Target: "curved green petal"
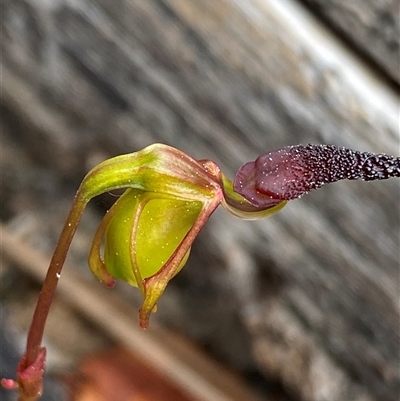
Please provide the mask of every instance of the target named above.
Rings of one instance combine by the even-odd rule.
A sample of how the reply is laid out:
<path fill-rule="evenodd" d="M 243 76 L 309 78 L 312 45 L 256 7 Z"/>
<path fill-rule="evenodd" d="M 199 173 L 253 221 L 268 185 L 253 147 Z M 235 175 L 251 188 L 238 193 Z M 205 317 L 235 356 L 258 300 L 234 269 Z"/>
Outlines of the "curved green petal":
<path fill-rule="evenodd" d="M 193 225 L 197 218 L 202 207 L 202 203 L 197 201 L 185 201 L 173 199 L 151 199 L 145 206 L 141 214 L 136 232 L 136 261 L 141 270 L 143 278 L 147 278 L 157 273 L 169 259 Z M 175 273 L 176 274 L 184 265 L 181 263 Z M 188 252 L 185 257 L 187 260 Z"/>
<path fill-rule="evenodd" d="M 134 273 L 131 261 L 131 243 L 135 240 L 132 237 L 133 225 L 136 215 L 138 207 L 144 192 L 130 189 L 125 192 L 114 204 L 108 213 L 114 213 L 105 230 L 104 245 L 104 264 L 109 274 L 116 279 L 120 279 L 134 286 L 138 286 L 137 279 Z"/>
<path fill-rule="evenodd" d="M 120 188 L 132 188 L 144 191 L 174 195 L 179 198 L 191 200 L 208 199 L 213 198 L 220 190 L 219 185 L 215 180 L 199 162 L 175 148 L 162 144 L 154 144 L 134 153 L 122 155 L 106 160 L 95 167 L 88 173 L 82 182 L 79 193 L 84 199 L 90 199 L 100 194 Z"/>
<path fill-rule="evenodd" d="M 129 189 L 121 197 L 113 206 L 110 212 L 114 214 L 105 231 L 105 238 L 104 261 L 107 271 L 115 278 L 123 280 L 134 286 L 141 286 L 143 280 L 157 273 L 170 258 L 196 220 L 202 207 L 202 203 L 197 201 L 186 201 L 174 199 L 161 194 L 157 195 Z M 174 273 L 175 274 L 182 268 L 187 259 L 189 252 L 188 250 L 185 256 Z"/>

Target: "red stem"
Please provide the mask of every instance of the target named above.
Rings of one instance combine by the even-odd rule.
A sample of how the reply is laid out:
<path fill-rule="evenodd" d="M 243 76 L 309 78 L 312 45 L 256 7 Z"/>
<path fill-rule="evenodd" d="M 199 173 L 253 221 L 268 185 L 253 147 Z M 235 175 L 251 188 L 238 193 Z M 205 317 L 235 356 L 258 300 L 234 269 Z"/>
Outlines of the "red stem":
<path fill-rule="evenodd" d="M 25 366 L 27 367 L 33 364 L 38 357 L 41 346 L 45 325 L 61 272 L 63 266 L 73 237 L 80 220 L 85 207 L 89 201 L 81 197 L 80 190 L 78 192 L 62 231 L 48 269 L 47 274 L 42 286 L 38 299 L 28 334 L 25 358 Z"/>

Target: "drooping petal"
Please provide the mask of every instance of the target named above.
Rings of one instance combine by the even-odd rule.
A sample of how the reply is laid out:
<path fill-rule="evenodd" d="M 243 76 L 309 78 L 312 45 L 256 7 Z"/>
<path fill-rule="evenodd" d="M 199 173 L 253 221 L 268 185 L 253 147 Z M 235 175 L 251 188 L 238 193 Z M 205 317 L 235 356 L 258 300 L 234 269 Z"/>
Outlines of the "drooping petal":
<path fill-rule="evenodd" d="M 152 312 L 157 301 L 162 294 L 170 280 L 182 266 L 192 245 L 194 240 L 211 215 L 221 202 L 222 192 L 201 204 L 201 207 L 195 220 L 192 224 L 189 230 L 179 244 L 174 250 L 172 254 L 162 267 L 153 275 L 148 278 L 143 280 L 145 297 L 139 313 L 139 321 L 142 328 L 147 328 L 150 313 Z M 197 208 L 194 205 L 194 210 Z"/>

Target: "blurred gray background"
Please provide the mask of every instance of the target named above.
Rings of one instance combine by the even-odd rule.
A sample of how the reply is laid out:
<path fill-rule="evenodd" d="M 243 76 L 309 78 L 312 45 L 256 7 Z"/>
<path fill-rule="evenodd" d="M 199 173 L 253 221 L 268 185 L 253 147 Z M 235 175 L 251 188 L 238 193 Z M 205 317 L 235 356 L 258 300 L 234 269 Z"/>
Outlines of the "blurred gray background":
<path fill-rule="evenodd" d="M 272 149 L 292 144 L 327 143 L 367 151 L 399 155 L 399 0 L 378 1 L 312 0 L 124 0 L 1 0 L 1 216 L 3 223 L 28 233 L 29 242 L 46 253 L 51 254 L 76 190 L 85 173 L 98 162 L 115 155 L 135 151 L 157 141 L 177 147 L 196 158 L 214 159 L 230 178 L 242 164 Z M 152 319 L 191 338 L 217 359 L 243 375 L 267 398 L 270 387 L 279 387 L 288 399 L 302 401 L 396 401 L 399 396 L 399 180 L 378 182 L 342 182 L 327 186 L 287 205 L 279 214 L 260 222 L 242 222 L 221 209 L 214 214 L 196 241 L 185 269 L 170 283 Z M 82 275 L 90 276 L 85 261 L 96 225 L 115 197 L 105 196 L 92 202 L 71 253 Z M 135 289 L 117 288 L 131 303 Z"/>

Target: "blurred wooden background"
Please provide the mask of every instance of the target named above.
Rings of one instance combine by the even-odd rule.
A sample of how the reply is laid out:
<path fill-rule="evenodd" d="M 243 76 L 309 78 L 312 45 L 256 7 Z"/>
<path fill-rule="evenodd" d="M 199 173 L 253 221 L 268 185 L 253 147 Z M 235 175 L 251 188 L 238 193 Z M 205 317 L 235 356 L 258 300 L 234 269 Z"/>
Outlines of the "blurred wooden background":
<path fill-rule="evenodd" d="M 380 153 L 399 154 L 400 21 L 398 0 L 324 0 L 90 0 L 74 1 L 1 0 L 1 175 L 1 219 L 12 230 L 25 233 L 25 239 L 44 252 L 51 253 L 79 182 L 90 167 L 107 157 L 136 150 L 158 141 L 180 148 L 195 157 L 214 159 L 230 177 L 244 163 L 271 149 L 298 143 L 327 143 Z M 212 356 L 243 375 L 265 397 L 278 386 L 289 400 L 308 401 L 396 401 L 400 393 L 399 351 L 399 180 L 383 182 L 339 182 L 292 202 L 277 215 L 261 222 L 243 222 L 218 210 L 198 238 L 187 266 L 170 284 L 153 319 L 201 344 Z M 71 256 L 83 277 L 89 277 L 86 260 L 90 239 L 102 214 L 113 199 L 110 195 L 93 202 L 75 241 Z M 130 303 L 135 302 L 134 290 L 121 286 L 116 290 Z"/>

